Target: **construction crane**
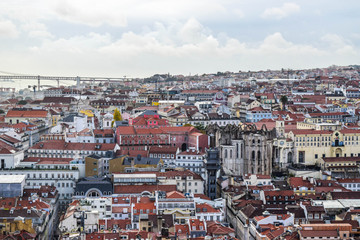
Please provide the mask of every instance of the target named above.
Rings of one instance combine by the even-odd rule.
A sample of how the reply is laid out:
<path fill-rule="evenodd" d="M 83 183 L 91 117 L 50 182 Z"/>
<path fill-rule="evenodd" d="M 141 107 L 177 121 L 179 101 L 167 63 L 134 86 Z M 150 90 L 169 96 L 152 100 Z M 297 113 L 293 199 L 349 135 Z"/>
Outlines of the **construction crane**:
<path fill-rule="evenodd" d="M 25 75 L 16 74 L 12 75 L 0 75 L 0 80 L 38 80 L 38 84 L 37 87 L 39 91 L 41 86 L 40 81 L 43 80 L 50 80 L 57 81 L 57 86 L 59 87 L 60 80 L 61 81 L 76 81 L 77 83 L 77 87 L 81 86 L 80 85 L 80 82 L 101 82 L 105 81 L 110 82 L 128 82 L 134 80 L 131 78 L 126 78 L 126 76 L 118 78 L 110 77 L 81 77 L 77 76 L 77 77 L 52 76 L 30 75 Z M 0 71 L 2 73 L 11 74 L 13 73 L 9 73 Z"/>

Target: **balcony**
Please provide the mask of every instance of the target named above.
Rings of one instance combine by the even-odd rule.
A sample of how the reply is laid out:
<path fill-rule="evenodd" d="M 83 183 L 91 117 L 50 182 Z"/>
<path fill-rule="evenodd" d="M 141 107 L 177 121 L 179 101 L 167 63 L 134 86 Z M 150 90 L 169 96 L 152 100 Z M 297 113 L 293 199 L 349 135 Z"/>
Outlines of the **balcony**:
<path fill-rule="evenodd" d="M 340 142 L 332 142 L 331 146 L 334 147 L 344 147 L 344 143 L 341 141 L 342 142 L 338 141 Z"/>

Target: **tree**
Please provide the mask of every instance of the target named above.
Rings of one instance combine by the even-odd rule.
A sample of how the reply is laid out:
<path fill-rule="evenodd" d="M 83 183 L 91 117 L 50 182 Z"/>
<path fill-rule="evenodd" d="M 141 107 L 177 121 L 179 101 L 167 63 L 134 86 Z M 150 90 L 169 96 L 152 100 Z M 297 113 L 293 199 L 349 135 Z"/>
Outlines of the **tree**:
<path fill-rule="evenodd" d="M 283 95 L 282 97 L 281 95 L 280 101 L 282 104 L 282 110 L 286 109 L 285 108 L 285 106 L 288 102 L 288 100 L 287 96 Z"/>
<path fill-rule="evenodd" d="M 205 129 L 205 127 L 201 124 L 197 124 L 199 123 L 195 124 L 195 126 L 194 127 L 200 131 L 204 131 Z"/>
<path fill-rule="evenodd" d="M 114 117 L 112 123 L 112 127 L 113 125 L 116 121 L 122 121 L 122 117 L 120 111 L 116 108 L 114 111 L 114 116 L 113 114 Z"/>

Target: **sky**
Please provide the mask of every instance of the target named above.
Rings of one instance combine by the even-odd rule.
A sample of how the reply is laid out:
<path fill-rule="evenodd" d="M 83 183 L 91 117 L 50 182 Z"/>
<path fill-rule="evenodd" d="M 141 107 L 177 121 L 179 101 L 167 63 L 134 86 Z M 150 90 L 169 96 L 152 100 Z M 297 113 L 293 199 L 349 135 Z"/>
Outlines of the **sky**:
<path fill-rule="evenodd" d="M 339 1 L 317 0 L 285 1 L 275 0 L 116 0 L 0 0 L 0 71 L 21 74 L 65 76 L 147 77 L 157 73 L 164 73 L 190 75 L 228 71 L 236 72 L 241 71 L 289 68 L 294 69 L 325 67 L 332 65 L 360 64 L 360 1 L 356 0 Z"/>

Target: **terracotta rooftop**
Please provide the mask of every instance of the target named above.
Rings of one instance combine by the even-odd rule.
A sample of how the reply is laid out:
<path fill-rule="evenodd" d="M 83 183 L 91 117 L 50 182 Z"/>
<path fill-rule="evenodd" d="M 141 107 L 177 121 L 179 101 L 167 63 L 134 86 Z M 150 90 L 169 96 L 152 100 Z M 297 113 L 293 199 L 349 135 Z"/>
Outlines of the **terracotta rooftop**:
<path fill-rule="evenodd" d="M 114 143 L 67 143 L 63 140 L 48 140 L 50 141 L 46 141 L 40 142 L 31 147 L 30 149 L 57 150 L 78 150 L 97 151 L 113 151 L 115 148 L 116 144 Z"/>
<path fill-rule="evenodd" d="M 167 192 L 176 191 L 177 187 L 176 185 L 131 185 L 131 187 L 128 185 L 115 185 L 114 188 L 114 193 L 119 194 L 139 194 L 145 191 L 152 193 L 156 191 L 163 191 Z"/>
<path fill-rule="evenodd" d="M 9 110 L 6 115 L 7 118 L 13 117 L 17 118 L 15 117 L 21 118 L 19 117 L 26 118 L 43 118 L 47 117 L 48 113 L 48 111 L 44 110 L 37 110 L 28 109 L 24 110 Z"/>
<path fill-rule="evenodd" d="M 327 238 L 337 238 L 338 236 L 338 232 L 335 230 L 328 230 L 324 231 L 316 230 L 300 230 L 300 236 L 303 238 L 320 238 L 318 237 Z"/>

